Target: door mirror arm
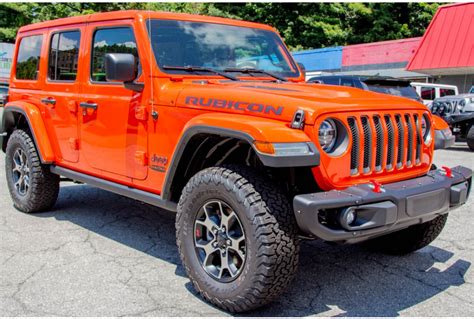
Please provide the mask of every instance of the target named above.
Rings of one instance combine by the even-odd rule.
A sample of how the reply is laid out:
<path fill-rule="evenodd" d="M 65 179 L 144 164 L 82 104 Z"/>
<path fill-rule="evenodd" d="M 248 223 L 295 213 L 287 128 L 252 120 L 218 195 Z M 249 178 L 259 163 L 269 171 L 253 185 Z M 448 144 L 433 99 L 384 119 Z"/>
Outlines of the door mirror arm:
<path fill-rule="evenodd" d="M 142 92 L 144 89 L 144 83 L 140 83 L 133 81 L 126 81 L 128 82 L 124 82 L 124 87 L 127 89 L 138 92 Z"/>

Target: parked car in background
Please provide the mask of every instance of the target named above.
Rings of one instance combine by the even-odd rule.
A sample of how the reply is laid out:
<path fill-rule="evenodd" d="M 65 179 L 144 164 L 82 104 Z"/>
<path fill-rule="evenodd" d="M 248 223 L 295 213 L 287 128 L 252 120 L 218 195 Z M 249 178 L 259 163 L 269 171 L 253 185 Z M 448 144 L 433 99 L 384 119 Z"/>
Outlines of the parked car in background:
<path fill-rule="evenodd" d="M 307 82 L 357 87 L 364 90 L 368 90 L 380 93 L 404 97 L 423 103 L 423 101 L 417 93 L 414 87 L 412 87 L 410 81 L 388 77 L 347 76 L 341 75 L 332 75 L 330 76 L 321 76 L 313 77 Z M 435 149 L 443 149 L 452 146 L 455 142 L 455 136 L 453 135 L 449 126 L 443 119 L 433 114 L 433 122 L 435 130 Z"/>
<path fill-rule="evenodd" d="M 409 98 L 421 102 L 422 101 L 415 89 L 411 86 L 409 81 L 404 80 L 391 77 L 369 76 L 362 76 L 356 75 L 352 76 L 342 75 L 332 75 L 328 76 L 319 76 L 310 78 L 307 82 L 317 82 L 319 83 L 354 87 L 375 92 L 387 94 Z"/>
<path fill-rule="evenodd" d="M 457 86 L 444 84 L 425 83 L 419 82 L 411 82 L 411 86 L 415 88 L 416 91 L 423 101 L 424 104 L 430 107 L 433 101 L 437 98 L 447 96 L 451 96 L 458 95 L 459 93 Z"/>
<path fill-rule="evenodd" d="M 465 139 L 470 149 L 474 152 L 474 93 L 469 93 L 452 96 L 447 96 L 435 99 L 431 108 L 432 113 L 441 117 L 450 125 L 451 129 L 455 136 L 461 139 Z"/>

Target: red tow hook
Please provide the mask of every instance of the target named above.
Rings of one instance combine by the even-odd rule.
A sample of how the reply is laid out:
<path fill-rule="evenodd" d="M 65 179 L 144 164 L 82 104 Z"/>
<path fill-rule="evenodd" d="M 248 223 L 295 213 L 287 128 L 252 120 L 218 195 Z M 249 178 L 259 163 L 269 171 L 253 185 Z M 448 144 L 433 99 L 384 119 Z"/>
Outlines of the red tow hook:
<path fill-rule="evenodd" d="M 372 179 L 373 180 L 370 180 L 371 185 L 372 183 L 373 188 L 373 192 L 377 193 L 381 193 L 382 191 L 382 184 L 378 182 L 377 181 Z"/>
<path fill-rule="evenodd" d="M 442 166 L 442 168 L 445 172 L 447 177 L 450 178 L 454 177 L 452 176 L 452 172 L 451 168 L 450 168 L 446 166 Z"/>

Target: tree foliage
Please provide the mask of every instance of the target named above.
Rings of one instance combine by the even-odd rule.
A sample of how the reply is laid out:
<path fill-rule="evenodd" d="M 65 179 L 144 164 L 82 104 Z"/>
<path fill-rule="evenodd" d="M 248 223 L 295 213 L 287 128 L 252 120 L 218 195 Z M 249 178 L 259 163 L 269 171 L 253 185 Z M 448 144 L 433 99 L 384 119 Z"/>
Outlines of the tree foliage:
<path fill-rule="evenodd" d="M 0 3 L 0 41 L 14 42 L 15 37 L 19 27 L 31 23 L 60 18 L 109 11 L 133 9 L 143 9 L 190 13 L 234 18 L 264 23 L 271 25 L 276 28 L 285 40 L 288 46 L 293 49 L 306 49 L 396 39 L 419 36 L 423 34 L 439 5 L 438 3 L 132 3 L 80 3 L 72 2 L 70 3 Z"/>

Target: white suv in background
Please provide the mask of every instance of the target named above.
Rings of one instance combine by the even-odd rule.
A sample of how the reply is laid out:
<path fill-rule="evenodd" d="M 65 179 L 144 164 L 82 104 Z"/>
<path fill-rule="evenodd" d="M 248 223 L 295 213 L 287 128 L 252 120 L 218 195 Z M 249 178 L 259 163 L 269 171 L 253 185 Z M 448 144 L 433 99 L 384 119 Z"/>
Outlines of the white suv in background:
<path fill-rule="evenodd" d="M 440 84 L 428 83 L 416 82 L 412 82 L 411 85 L 415 88 L 418 95 L 422 98 L 423 102 L 426 106 L 430 107 L 433 101 L 437 98 L 448 96 L 457 95 L 459 94 L 457 86 L 451 85 Z"/>

